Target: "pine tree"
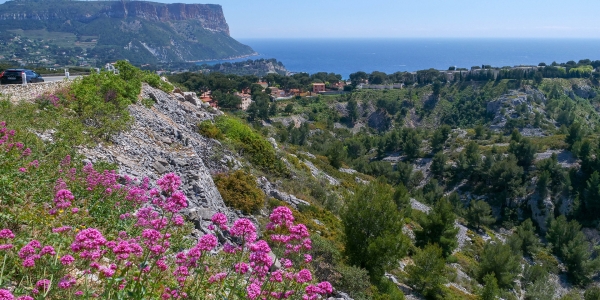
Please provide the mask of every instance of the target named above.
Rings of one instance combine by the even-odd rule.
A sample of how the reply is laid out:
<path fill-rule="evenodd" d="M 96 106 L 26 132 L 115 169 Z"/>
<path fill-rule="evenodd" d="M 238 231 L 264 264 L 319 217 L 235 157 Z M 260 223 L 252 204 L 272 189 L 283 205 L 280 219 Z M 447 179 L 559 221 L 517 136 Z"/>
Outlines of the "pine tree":
<path fill-rule="evenodd" d="M 438 152 L 442 150 L 446 141 L 451 130 L 449 126 L 448 125 L 444 125 L 435 130 L 432 136 L 431 141 L 432 152 Z"/>
<path fill-rule="evenodd" d="M 358 107 L 357 103 L 355 99 L 351 97 L 347 104 L 348 118 L 349 118 L 351 123 L 354 124 L 354 122 L 358 120 Z"/>
<path fill-rule="evenodd" d="M 440 179 L 444 179 L 444 174 L 446 170 L 447 157 L 444 153 L 440 151 L 435 154 L 432 160 L 431 169 L 431 173 L 436 177 Z"/>
<path fill-rule="evenodd" d="M 380 181 L 374 181 L 367 185 L 358 188 L 354 195 L 347 202 L 347 206 L 341 217 L 345 234 L 345 251 L 351 264 L 368 270 L 372 280 L 376 281 L 384 274 L 385 270 L 395 265 L 406 253 L 409 240 L 402 232 L 403 224 L 401 216 L 394 201 L 394 191 L 390 186 Z"/>
<path fill-rule="evenodd" d="M 443 250 L 437 245 L 430 245 L 432 244 L 426 246 L 413 257 L 413 264 L 406 267 L 406 271 L 408 275 L 408 281 L 410 285 L 427 299 L 443 299 L 443 285 L 447 282 L 445 261 L 443 257 Z"/>
<path fill-rule="evenodd" d="M 599 215 L 600 211 L 600 175 L 596 170 L 591 176 L 586 183 L 586 187 L 584 193 L 584 198 L 585 210 L 588 216 L 592 218 L 597 219 Z"/>
<path fill-rule="evenodd" d="M 562 259 L 567 269 L 567 274 L 572 283 L 579 285 L 584 285 L 591 281 L 591 277 L 599 270 L 600 262 L 598 258 L 591 260 L 592 253 L 589 250 L 589 245 L 580 229 L 582 228 L 577 221 L 573 220 L 569 222 L 564 215 L 559 217 L 551 221 L 546 237 L 551 246 L 553 251 L 558 257 Z"/>
<path fill-rule="evenodd" d="M 565 139 L 565 142 L 569 145 L 569 149 L 571 149 L 576 142 L 580 142 L 582 140 L 583 136 L 583 129 L 581 128 L 581 124 L 576 122 L 577 123 L 574 123 L 569 126 L 567 135 Z"/>
<path fill-rule="evenodd" d="M 537 152 L 537 147 L 532 143 L 530 139 L 522 137 L 520 133 L 516 129 L 512 131 L 511 140 L 509 147 L 509 152 L 515 155 L 517 159 L 519 166 L 525 167 L 529 167 L 534 161 L 536 152 Z"/>
<path fill-rule="evenodd" d="M 408 129 L 403 131 L 403 139 L 402 149 L 407 158 L 411 159 L 415 158 L 419 156 L 420 145 L 421 141 L 415 129 Z"/>
<path fill-rule="evenodd" d="M 485 245 L 481 255 L 478 274 L 479 281 L 483 283 L 484 277 L 489 274 L 493 274 L 497 281 L 499 286 L 505 288 L 510 287 L 520 271 L 519 257 L 513 254 L 510 246 L 506 244 L 488 241 Z"/>
<path fill-rule="evenodd" d="M 448 257 L 458 245 L 457 238 L 458 228 L 455 227 L 456 216 L 453 211 L 453 207 L 446 198 L 441 198 L 436 204 L 430 213 L 420 220 L 421 229 L 415 231 L 416 244 L 420 247 L 423 247 L 429 244 L 437 244 L 442 248 L 444 257 Z"/>
<path fill-rule="evenodd" d="M 525 253 L 531 255 L 535 254 L 540 246 L 540 241 L 538 237 L 535 232 L 535 228 L 531 219 L 527 219 L 519 226 L 516 229 L 515 235 L 521 240 L 521 250 Z"/>
<path fill-rule="evenodd" d="M 482 225 L 487 226 L 495 222 L 495 218 L 491 214 L 491 208 L 489 204 L 482 200 L 473 200 L 470 205 L 467 211 L 467 219 L 470 225 L 474 226 L 479 229 Z"/>
<path fill-rule="evenodd" d="M 488 274 L 483 277 L 483 288 L 480 295 L 481 300 L 495 300 L 499 298 L 500 292 L 496 278 L 493 274 Z"/>

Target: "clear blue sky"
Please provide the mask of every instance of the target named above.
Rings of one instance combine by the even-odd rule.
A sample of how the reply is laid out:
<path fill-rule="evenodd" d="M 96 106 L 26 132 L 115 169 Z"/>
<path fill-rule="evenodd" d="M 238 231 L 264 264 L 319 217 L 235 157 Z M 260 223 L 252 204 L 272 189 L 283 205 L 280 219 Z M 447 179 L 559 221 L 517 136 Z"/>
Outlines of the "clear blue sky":
<path fill-rule="evenodd" d="M 233 36 L 236 38 L 303 37 L 329 38 L 334 37 L 529 37 L 547 38 L 558 37 L 600 38 L 600 0 L 344 0 L 212 0 L 213 3 L 222 5 Z M 184 0 L 186 4 L 194 1 Z"/>
<path fill-rule="evenodd" d="M 211 0 L 207 2 L 200 0 L 154 0 L 158 2 L 211 3 L 222 5 L 234 38 L 301 38 L 312 37 L 316 38 L 389 37 L 480 37 L 563 38 L 567 37 L 580 38 L 600 38 L 600 0 L 342 0 Z"/>

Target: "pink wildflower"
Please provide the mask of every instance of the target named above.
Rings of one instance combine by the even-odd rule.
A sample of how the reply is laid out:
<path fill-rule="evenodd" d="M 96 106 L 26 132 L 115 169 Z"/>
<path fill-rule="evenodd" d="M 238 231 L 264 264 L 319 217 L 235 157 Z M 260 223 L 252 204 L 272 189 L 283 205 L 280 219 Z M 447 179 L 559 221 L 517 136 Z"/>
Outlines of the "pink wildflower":
<path fill-rule="evenodd" d="M 234 268 L 236 273 L 242 274 L 246 274 L 248 272 L 249 268 L 249 267 L 246 263 L 242 262 L 238 263 L 237 263 Z"/>
<path fill-rule="evenodd" d="M 230 230 L 231 235 L 237 237 L 243 238 L 247 242 L 251 243 L 255 241 L 257 237 L 256 233 L 256 229 L 253 223 L 249 219 L 243 218 L 239 218 L 241 219 L 236 220 Z"/>
<path fill-rule="evenodd" d="M 283 280 L 283 275 L 281 270 L 277 270 L 277 271 L 271 273 L 270 281 L 275 282 L 282 282 Z"/>
<path fill-rule="evenodd" d="M 240 247 L 233 246 L 233 245 L 228 243 L 223 246 L 223 251 L 226 253 L 230 254 L 234 254 L 240 250 L 241 250 Z"/>
<path fill-rule="evenodd" d="M 263 239 L 249 246 L 251 253 L 249 259 L 251 268 L 253 269 L 253 274 L 257 275 L 260 278 L 265 277 L 274 261 L 269 254 L 271 250 L 267 243 Z"/>
<path fill-rule="evenodd" d="M 312 260 L 312 256 L 309 254 L 305 254 L 304 257 L 304 262 L 306 263 L 310 263 Z"/>
<path fill-rule="evenodd" d="M 173 216 L 171 220 L 175 226 L 183 226 L 184 224 L 184 220 L 182 216 L 177 214 Z"/>
<path fill-rule="evenodd" d="M 331 284 L 327 281 L 325 281 L 320 283 L 319 282 L 318 287 L 322 290 L 322 294 L 325 295 L 330 294 L 333 292 L 333 288 Z"/>
<path fill-rule="evenodd" d="M 157 267 L 162 271 L 164 271 L 168 269 L 168 266 L 164 258 L 162 258 L 156 261 L 156 263 Z"/>
<path fill-rule="evenodd" d="M 310 271 L 306 269 L 302 269 L 301 272 L 300 270 L 296 276 L 296 282 L 301 283 L 303 283 L 308 282 L 312 280 L 312 275 Z"/>
<path fill-rule="evenodd" d="M 15 236 L 14 235 L 11 230 L 7 229 L 3 229 L 1 230 L 0 231 L 0 238 L 3 239 L 14 239 Z"/>
<path fill-rule="evenodd" d="M 291 226 L 293 223 L 294 219 L 292 211 L 288 208 L 284 206 L 281 206 L 274 209 L 269 218 L 274 225 L 283 226 Z"/>
<path fill-rule="evenodd" d="M 181 184 L 181 180 L 180 177 L 173 173 L 168 173 L 161 178 L 156 182 L 163 191 L 169 192 L 173 193 L 174 192 L 178 189 Z"/>
<path fill-rule="evenodd" d="M 255 299 L 256 299 L 260 296 L 261 292 L 261 289 L 259 285 L 255 283 L 251 283 L 247 288 L 248 298 L 252 300 Z"/>
<path fill-rule="evenodd" d="M 70 155 L 66 155 L 64 159 L 62 160 L 60 164 L 62 167 L 66 167 L 70 165 L 71 161 L 71 157 Z"/>
<path fill-rule="evenodd" d="M 62 289 L 67 289 L 75 285 L 76 284 L 76 280 L 70 276 L 68 275 L 59 280 L 58 287 Z"/>
<path fill-rule="evenodd" d="M 216 225 L 222 230 L 228 230 L 227 225 L 228 220 L 226 215 L 222 213 L 217 213 L 212 216 L 211 221 Z"/>
<path fill-rule="evenodd" d="M 220 282 L 224 280 L 226 278 L 227 274 L 228 273 L 222 272 L 220 273 L 218 273 L 212 276 L 208 279 L 209 283 Z"/>
<path fill-rule="evenodd" d="M 0 244 L 0 251 L 12 249 L 14 246 L 11 244 Z"/>
<path fill-rule="evenodd" d="M 288 269 L 293 267 L 293 263 L 292 261 L 288 259 L 283 258 L 282 257 L 281 262 L 284 268 Z"/>
<path fill-rule="evenodd" d="M 30 268 L 35 266 L 35 260 L 32 258 L 28 258 L 23 261 L 22 265 L 27 268 Z"/>
<path fill-rule="evenodd" d="M 22 156 L 25 157 L 30 156 L 31 154 L 31 150 L 30 148 L 26 148 L 22 153 Z"/>
<path fill-rule="evenodd" d="M 56 194 L 54 200 L 56 207 L 57 208 L 61 209 L 62 208 L 66 208 L 71 206 L 71 201 L 75 200 L 73 195 L 70 191 L 65 189 L 60 189 Z"/>
<path fill-rule="evenodd" d="M 89 258 L 93 260 L 99 259 L 102 254 L 101 247 L 106 244 L 106 240 L 98 230 L 93 228 L 89 228 L 83 230 L 77 234 L 74 241 L 71 246 L 71 250 L 78 253 L 80 252 L 80 256 L 83 258 Z"/>
<path fill-rule="evenodd" d="M 0 300 L 13 300 L 15 299 L 11 292 L 5 289 L 0 289 Z"/>
<path fill-rule="evenodd" d="M 199 239 L 199 240 L 197 245 L 199 249 L 205 251 L 209 251 L 215 248 L 216 247 L 218 243 L 217 239 L 214 235 L 208 234 L 203 236 Z"/>
<path fill-rule="evenodd" d="M 60 260 L 62 265 L 69 265 L 75 261 L 75 259 L 70 255 L 66 255 L 60 258 Z"/>
<path fill-rule="evenodd" d="M 47 291 L 49 289 L 51 282 L 51 281 L 47 279 L 43 279 L 38 281 L 37 280 L 36 287 L 42 289 L 43 291 Z"/>
<path fill-rule="evenodd" d="M 37 160 L 33 160 L 35 161 L 31 161 L 29 164 L 29 166 L 32 166 L 36 168 L 36 169 L 39 168 L 39 161 Z"/>
<path fill-rule="evenodd" d="M 56 255 L 56 253 L 53 247 L 51 246 L 44 246 L 40 252 L 40 255 L 48 255 L 52 256 Z"/>
<path fill-rule="evenodd" d="M 23 167 L 19 168 L 18 171 L 22 173 L 26 173 L 27 171 L 27 169 Z"/>
<path fill-rule="evenodd" d="M 34 300 L 34 298 L 30 296 L 24 295 L 26 296 L 20 296 L 16 299 L 19 300 Z M 0 299 L 2 299 L 1 297 Z"/>

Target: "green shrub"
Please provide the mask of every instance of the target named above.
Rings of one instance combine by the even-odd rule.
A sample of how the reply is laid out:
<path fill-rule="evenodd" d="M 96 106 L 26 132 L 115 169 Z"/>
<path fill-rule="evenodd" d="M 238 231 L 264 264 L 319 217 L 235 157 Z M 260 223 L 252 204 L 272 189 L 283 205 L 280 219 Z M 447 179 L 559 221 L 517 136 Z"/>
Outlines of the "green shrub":
<path fill-rule="evenodd" d="M 214 139 L 222 139 L 223 135 L 219 128 L 214 125 L 210 120 L 205 120 L 198 125 L 198 130 L 200 134 L 206 137 Z"/>
<path fill-rule="evenodd" d="M 239 170 L 227 175 L 220 174 L 215 177 L 215 183 L 226 205 L 242 211 L 247 214 L 254 212 L 261 208 L 264 204 L 265 194 L 256 185 L 256 178 L 253 176 L 241 170 Z"/>
<path fill-rule="evenodd" d="M 233 141 L 235 145 L 246 158 L 253 164 L 266 171 L 281 175 L 287 175 L 289 172 L 277 155 L 272 145 L 263 137 L 241 121 L 230 117 L 220 117 L 216 119 L 216 127 L 223 132 L 226 137 Z"/>
<path fill-rule="evenodd" d="M 75 80 L 71 87 L 70 93 L 71 97 L 68 102 L 68 107 L 74 110 L 82 121 L 88 128 L 92 135 L 107 139 L 110 135 L 126 128 L 131 120 L 128 112 L 127 107 L 134 102 L 139 93 L 140 87 L 138 81 L 137 92 L 134 86 L 135 82 L 128 82 L 113 74 L 108 72 L 102 72 L 98 74 L 93 74 Z"/>

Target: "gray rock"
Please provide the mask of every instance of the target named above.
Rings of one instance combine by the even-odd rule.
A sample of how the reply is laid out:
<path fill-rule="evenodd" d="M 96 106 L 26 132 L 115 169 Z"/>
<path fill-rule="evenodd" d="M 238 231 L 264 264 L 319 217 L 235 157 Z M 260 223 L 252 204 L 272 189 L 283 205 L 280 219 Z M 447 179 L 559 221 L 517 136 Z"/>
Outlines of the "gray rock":
<path fill-rule="evenodd" d="M 183 94 L 185 101 L 189 102 L 195 105 L 196 105 L 200 102 L 201 102 L 197 97 L 195 92 L 183 92 Z"/>
<path fill-rule="evenodd" d="M 167 170 L 160 162 L 156 161 L 155 161 L 152 166 L 157 173 L 162 174 L 166 173 L 167 171 Z"/>
<path fill-rule="evenodd" d="M 185 101 L 185 96 L 181 95 L 183 94 L 176 93 L 172 95 L 176 98 L 176 100 L 183 102 Z"/>
<path fill-rule="evenodd" d="M 299 205 L 310 205 L 310 203 L 300 199 L 293 195 L 277 190 L 273 184 L 269 182 L 267 178 L 263 176 L 258 178 L 257 182 L 259 186 L 267 196 L 270 196 L 278 200 L 283 201 L 291 205 L 295 208 Z"/>
<path fill-rule="evenodd" d="M 161 157 L 157 157 L 156 156 L 155 161 L 166 167 L 167 166 L 169 165 L 168 161 L 167 161 Z"/>
<path fill-rule="evenodd" d="M 281 263 L 274 253 L 271 251 L 267 254 L 270 256 L 274 263 L 271 266 L 271 267 L 270 271 L 272 272 L 278 270 L 280 270 L 282 266 L 281 267 Z"/>

